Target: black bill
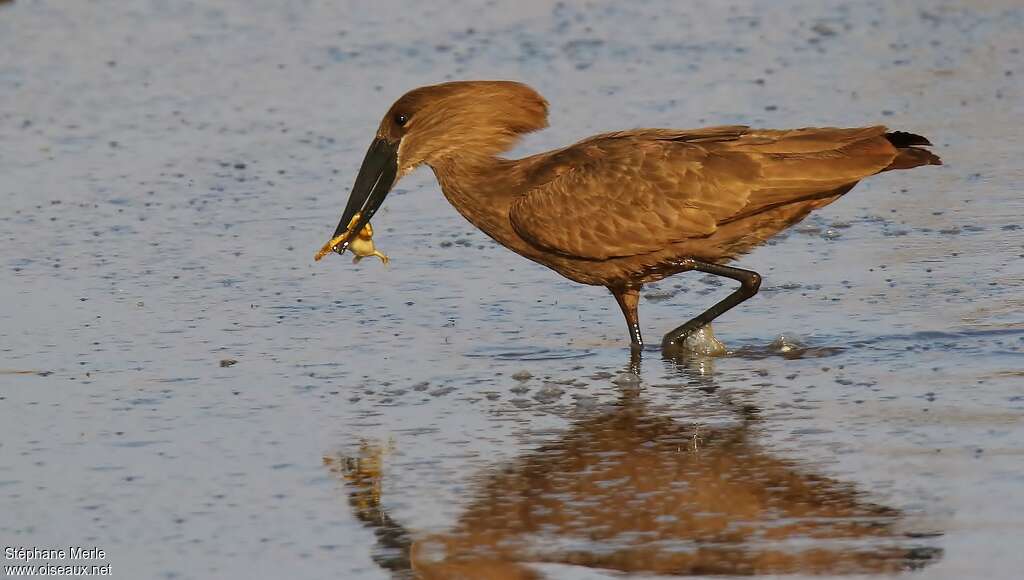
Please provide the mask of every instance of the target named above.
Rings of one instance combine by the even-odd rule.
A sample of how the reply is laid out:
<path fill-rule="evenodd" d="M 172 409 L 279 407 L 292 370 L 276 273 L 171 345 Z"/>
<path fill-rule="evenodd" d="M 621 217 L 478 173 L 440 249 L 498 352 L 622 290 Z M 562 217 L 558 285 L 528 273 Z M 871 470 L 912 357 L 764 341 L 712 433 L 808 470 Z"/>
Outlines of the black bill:
<path fill-rule="evenodd" d="M 391 143 L 379 137 L 371 143 L 352 188 L 349 199 L 334 234 L 334 238 L 344 233 L 352 219 L 357 213 L 361 213 L 360 219 L 351 230 L 344 240 L 334 248 L 337 253 L 343 253 L 348 247 L 356 233 L 361 231 L 380 207 L 393 184 L 397 174 L 397 157 L 399 142 Z"/>

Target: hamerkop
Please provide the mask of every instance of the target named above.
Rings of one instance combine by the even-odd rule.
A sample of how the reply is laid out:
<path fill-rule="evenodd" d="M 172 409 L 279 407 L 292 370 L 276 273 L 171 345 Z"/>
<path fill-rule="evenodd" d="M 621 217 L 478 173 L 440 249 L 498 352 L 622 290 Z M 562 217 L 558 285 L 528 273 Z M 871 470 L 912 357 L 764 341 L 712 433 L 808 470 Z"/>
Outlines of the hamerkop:
<path fill-rule="evenodd" d="M 641 286 L 681 272 L 694 270 L 738 280 L 740 287 L 706 311 L 664 335 L 663 346 L 672 346 L 756 293 L 762 279 L 756 272 L 724 265 L 816 210 L 836 200 L 867 176 L 889 170 L 941 164 L 940 158 L 920 147 L 931 145 L 925 137 L 880 126 L 853 128 L 752 129 L 745 126 L 723 126 L 698 129 L 636 129 L 593 136 L 568 147 L 515 160 L 497 157 L 512 147 L 521 135 L 547 127 L 547 102 L 530 87 L 510 81 L 463 81 L 427 86 L 410 91 L 393 104 L 381 122 L 356 179 L 330 249 L 342 254 L 372 217 L 397 179 L 424 163 L 432 168 L 447 199 L 467 220 L 502 245 L 577 282 L 608 287 L 622 309 L 634 347 L 642 344 L 637 308 Z M 358 214 L 355 227 L 347 228 Z"/>

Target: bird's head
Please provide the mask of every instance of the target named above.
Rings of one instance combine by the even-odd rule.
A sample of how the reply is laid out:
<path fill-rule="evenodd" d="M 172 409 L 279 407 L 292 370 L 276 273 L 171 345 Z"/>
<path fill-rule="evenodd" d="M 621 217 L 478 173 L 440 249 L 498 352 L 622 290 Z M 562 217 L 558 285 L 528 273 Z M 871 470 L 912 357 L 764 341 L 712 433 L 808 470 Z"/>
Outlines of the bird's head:
<path fill-rule="evenodd" d="M 508 81 L 459 81 L 417 88 L 405 94 L 392 105 L 382 120 L 359 171 L 334 236 L 342 235 L 358 211 L 361 217 L 348 236 L 334 248 L 339 254 L 347 248 L 355 234 L 368 222 L 398 179 L 422 164 L 435 165 L 448 161 L 470 160 L 494 156 L 511 148 L 522 134 L 538 130 L 547 126 L 547 103 L 537 92 L 524 84 Z"/>

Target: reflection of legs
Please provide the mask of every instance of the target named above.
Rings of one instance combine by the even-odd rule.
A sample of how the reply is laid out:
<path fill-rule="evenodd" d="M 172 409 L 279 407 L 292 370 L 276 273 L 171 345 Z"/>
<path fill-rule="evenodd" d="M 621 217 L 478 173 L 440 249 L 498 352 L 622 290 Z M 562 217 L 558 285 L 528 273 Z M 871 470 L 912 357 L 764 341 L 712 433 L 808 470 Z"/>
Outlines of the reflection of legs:
<path fill-rule="evenodd" d="M 640 347 L 632 347 L 630 350 L 630 359 L 628 367 L 629 371 L 630 372 L 635 375 L 640 376 L 641 372 L 641 355 L 642 351 Z"/>
<path fill-rule="evenodd" d="M 638 314 L 638 306 L 640 286 L 621 286 L 617 287 L 608 287 L 618 302 L 626 321 L 629 330 L 632 347 L 639 348 L 643 346 L 643 342 L 639 325 Z"/>
<path fill-rule="evenodd" d="M 671 347 L 681 344 L 686 337 L 707 324 L 722 314 L 756 294 L 761 282 L 761 277 L 758 273 L 748 270 L 693 260 L 692 269 L 737 280 L 741 284 L 739 288 L 728 296 L 701 314 L 666 334 L 662 342 L 662 347 Z"/>

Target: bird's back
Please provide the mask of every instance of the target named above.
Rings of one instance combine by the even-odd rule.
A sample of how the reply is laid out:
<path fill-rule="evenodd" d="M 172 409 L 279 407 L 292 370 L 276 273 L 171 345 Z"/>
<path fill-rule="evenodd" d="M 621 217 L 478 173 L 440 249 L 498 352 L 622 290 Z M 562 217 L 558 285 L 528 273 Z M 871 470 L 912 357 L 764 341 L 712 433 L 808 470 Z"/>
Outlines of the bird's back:
<path fill-rule="evenodd" d="M 937 157 L 921 147 L 929 144 L 925 138 L 907 133 L 891 133 L 881 126 L 858 128 L 807 128 L 791 130 L 758 130 L 737 125 L 693 130 L 641 129 L 599 135 L 535 159 L 536 175 L 547 175 L 540 184 L 513 203 L 511 216 L 516 232 L 531 244 L 558 255 L 589 260 L 606 260 L 660 252 L 670 245 L 714 236 L 722 226 L 791 204 L 813 201 L 818 208 L 821 200 L 847 191 L 862 178 L 887 170 L 942 163 Z"/>

